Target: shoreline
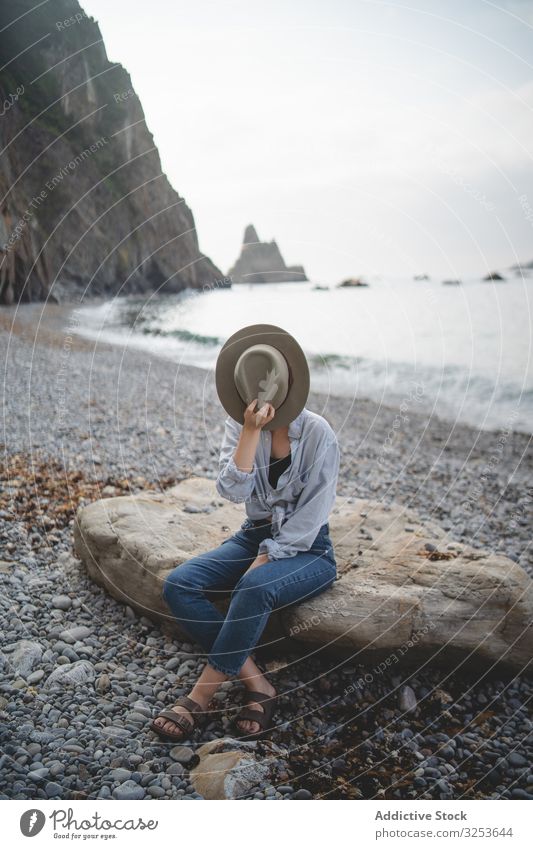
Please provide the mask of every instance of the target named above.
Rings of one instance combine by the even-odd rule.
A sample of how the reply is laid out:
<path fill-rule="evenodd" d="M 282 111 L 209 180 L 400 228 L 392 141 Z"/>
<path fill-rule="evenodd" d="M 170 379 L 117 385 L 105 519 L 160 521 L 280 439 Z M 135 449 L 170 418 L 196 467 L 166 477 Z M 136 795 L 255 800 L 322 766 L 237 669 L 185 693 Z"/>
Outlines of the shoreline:
<path fill-rule="evenodd" d="M 111 350 L 132 351 L 141 356 L 185 370 L 190 370 L 192 377 L 204 377 L 210 370 L 187 363 L 180 363 L 157 352 L 152 352 L 128 343 L 124 345 L 104 339 L 95 339 L 69 328 L 69 320 L 79 307 L 78 302 L 71 302 L 58 304 L 46 302 L 0 307 L 0 332 L 11 332 L 15 335 L 24 335 L 35 340 L 37 344 L 43 343 L 58 347 L 68 337 L 70 347 L 77 350 Z M 510 429 L 502 426 L 478 428 L 468 422 L 447 417 L 424 410 L 419 412 L 411 410 L 411 414 L 421 419 L 427 418 L 453 430 L 462 429 L 473 434 L 483 433 L 497 435 Z M 395 415 L 400 411 L 401 402 L 388 401 L 378 402 L 366 395 L 352 400 L 354 404 L 374 405 L 378 410 L 386 410 Z M 311 390 L 310 398 L 332 399 L 333 402 L 347 402 L 347 396 L 341 394 L 327 393 L 320 390 Z M 533 440 L 533 432 L 519 429 L 511 429 L 512 432 L 529 441 Z M 109 299 L 102 297 L 95 297 L 90 304 L 104 305 Z"/>

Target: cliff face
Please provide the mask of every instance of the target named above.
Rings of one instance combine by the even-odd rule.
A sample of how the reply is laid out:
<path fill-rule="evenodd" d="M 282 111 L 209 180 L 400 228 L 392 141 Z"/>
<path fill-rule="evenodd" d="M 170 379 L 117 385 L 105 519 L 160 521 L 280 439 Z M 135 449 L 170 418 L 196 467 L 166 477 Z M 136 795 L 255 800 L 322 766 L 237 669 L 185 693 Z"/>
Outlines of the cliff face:
<path fill-rule="evenodd" d="M 3 30 L 0 52 L 0 176 L 0 303 L 78 296 L 84 292 L 107 295 L 145 291 L 179 291 L 186 287 L 199 288 L 220 282 L 223 275 L 199 249 L 192 212 L 163 175 L 159 155 L 127 71 L 119 64 L 109 63 L 98 24 L 84 13 L 77 0 L 55 0 L 40 6 L 33 0 L 12 0 L 0 9 L 0 26 Z"/>
<path fill-rule="evenodd" d="M 275 241 L 267 242 L 261 242 L 253 225 L 248 225 L 245 230 L 240 256 L 231 270 L 227 274 L 233 283 L 257 283 L 303 281 L 307 279 L 303 266 L 299 265 L 293 266 L 287 266 Z"/>

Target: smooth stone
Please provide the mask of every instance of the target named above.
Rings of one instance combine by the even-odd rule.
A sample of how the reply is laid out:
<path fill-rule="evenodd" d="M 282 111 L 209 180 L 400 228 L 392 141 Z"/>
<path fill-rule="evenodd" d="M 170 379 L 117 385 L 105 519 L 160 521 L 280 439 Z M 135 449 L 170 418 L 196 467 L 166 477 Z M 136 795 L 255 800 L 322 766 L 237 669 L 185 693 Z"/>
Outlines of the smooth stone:
<path fill-rule="evenodd" d="M 36 670 L 29 675 L 26 680 L 28 684 L 34 684 L 39 682 L 46 674 L 44 670 L 40 669 L 41 670 Z"/>
<path fill-rule="evenodd" d="M 514 767 L 524 767 L 528 765 L 528 762 L 526 758 L 518 752 L 511 752 L 507 757 L 507 761 Z"/>
<path fill-rule="evenodd" d="M 144 799 L 146 794 L 144 788 L 133 781 L 129 780 L 123 783 L 113 790 L 112 793 L 113 797 L 118 800 L 137 800 Z"/>
<path fill-rule="evenodd" d="M 76 641 L 81 640 L 91 635 L 92 629 L 83 625 L 78 626 L 74 626 L 62 631 L 60 634 L 60 639 L 67 643 L 74 644 Z"/>
<path fill-rule="evenodd" d="M 51 601 L 52 607 L 61 610 L 65 611 L 69 610 L 72 606 L 72 599 L 65 595 L 58 595 L 53 597 Z"/>
<path fill-rule="evenodd" d="M 113 780 L 121 782 L 121 783 L 131 779 L 131 775 L 132 775 L 131 771 L 123 768 L 116 768 L 110 771 L 110 776 Z"/>
<path fill-rule="evenodd" d="M 65 767 L 63 763 L 59 761 L 54 761 L 49 765 L 50 775 L 54 777 L 61 774 L 65 771 Z"/>
<path fill-rule="evenodd" d="M 165 796 L 166 792 L 164 788 L 160 786 L 154 785 L 147 788 L 148 794 L 154 798 L 161 798 Z"/>
<path fill-rule="evenodd" d="M 416 696 L 412 688 L 408 685 L 404 685 L 401 689 L 399 695 L 399 705 L 402 712 L 413 713 L 417 710 L 417 701 Z"/>
<path fill-rule="evenodd" d="M 169 766 L 166 771 L 168 775 L 175 775 L 179 776 L 183 775 L 185 771 L 184 766 L 180 763 L 174 763 Z"/>
<path fill-rule="evenodd" d="M 59 796 L 64 792 L 62 786 L 56 782 L 48 782 L 45 786 L 45 792 L 49 798 Z"/>
<path fill-rule="evenodd" d="M 169 753 L 170 757 L 174 760 L 182 764 L 189 764 L 194 757 L 194 752 L 191 748 L 184 746 L 179 745 L 172 748 Z"/>
<path fill-rule="evenodd" d="M 41 780 L 47 777 L 49 773 L 49 769 L 45 767 L 39 767 L 41 768 L 34 769 L 28 772 L 28 778 L 35 781 Z"/>
<path fill-rule="evenodd" d="M 527 792 L 521 788 L 514 788 L 510 791 L 513 798 L 522 799 L 529 799 L 529 800 L 533 798 L 533 794 Z"/>

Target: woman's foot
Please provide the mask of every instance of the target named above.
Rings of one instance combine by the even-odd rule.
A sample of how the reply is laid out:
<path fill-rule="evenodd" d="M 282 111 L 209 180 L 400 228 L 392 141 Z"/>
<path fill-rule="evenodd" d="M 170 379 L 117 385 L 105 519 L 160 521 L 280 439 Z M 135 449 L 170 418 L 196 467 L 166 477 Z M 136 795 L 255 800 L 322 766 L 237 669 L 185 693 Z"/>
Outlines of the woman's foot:
<path fill-rule="evenodd" d="M 157 717 L 154 721 L 154 725 L 166 733 L 176 734 L 183 738 L 187 736 L 183 729 L 179 725 L 164 717 Z M 195 716 L 182 705 L 174 705 L 169 708 L 171 711 L 184 716 L 188 721 L 192 723 L 192 728 L 194 729 L 196 722 Z M 193 699 L 200 704 L 205 711 L 207 709 L 207 705 L 202 702 L 200 702 L 196 694 Z M 188 697 L 193 698 L 192 692 Z"/>
<path fill-rule="evenodd" d="M 266 678 L 262 677 L 259 680 L 256 676 L 247 688 L 248 691 L 263 693 L 267 696 L 272 697 L 276 696 L 277 694 L 275 689 Z M 236 724 L 243 733 L 248 734 L 257 734 L 261 729 L 259 722 L 251 720 L 242 719 L 237 719 Z M 264 709 L 263 704 L 251 701 L 246 703 L 246 707 L 253 710 L 257 710 L 264 713 Z"/>

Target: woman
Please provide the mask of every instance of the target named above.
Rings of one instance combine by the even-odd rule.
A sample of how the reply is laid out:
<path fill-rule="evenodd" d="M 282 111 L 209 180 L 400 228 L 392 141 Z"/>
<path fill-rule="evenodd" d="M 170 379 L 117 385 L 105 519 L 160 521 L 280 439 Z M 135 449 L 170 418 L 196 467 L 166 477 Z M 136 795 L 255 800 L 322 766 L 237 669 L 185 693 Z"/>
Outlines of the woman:
<path fill-rule="evenodd" d="M 245 705 L 234 721 L 236 733 L 253 740 L 267 731 L 275 706 L 276 690 L 251 657 L 272 610 L 306 600 L 329 588 L 338 575 L 327 519 L 335 501 L 339 464 L 339 450 L 334 431 L 325 419 L 302 405 L 304 394 L 294 391 L 296 373 L 300 367 L 301 384 L 308 387 L 308 373 L 302 368 L 300 355 L 294 357 L 296 341 L 282 330 L 283 342 L 275 335 L 275 346 L 249 343 L 257 337 L 250 331 L 272 325 L 255 325 L 238 333 L 247 340 L 232 372 L 232 385 L 249 394 L 249 385 L 269 386 L 242 410 L 242 397 L 239 393 L 240 410 L 231 404 L 224 388 L 219 389 L 221 400 L 242 422 L 227 416 L 216 487 L 220 495 L 234 502 L 245 502 L 247 517 L 240 529 L 216 548 L 194 557 L 172 570 L 163 584 L 163 598 L 181 626 L 208 654 L 206 666 L 188 696 L 178 699 L 171 709 L 162 711 L 150 725 L 159 736 L 174 741 L 185 739 L 208 714 L 208 704 L 222 682 L 237 676 L 246 687 Z M 224 617 L 206 597 L 206 591 L 212 593 L 232 591 L 230 605 Z M 285 418 L 297 409 L 297 415 L 287 423 L 272 428 L 280 411 L 264 397 L 265 391 L 276 403 L 282 397 Z M 258 377 L 267 365 L 266 380 Z M 235 361 L 240 350 L 232 353 Z M 286 368 L 280 359 L 280 347 Z"/>

